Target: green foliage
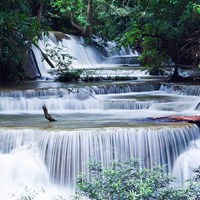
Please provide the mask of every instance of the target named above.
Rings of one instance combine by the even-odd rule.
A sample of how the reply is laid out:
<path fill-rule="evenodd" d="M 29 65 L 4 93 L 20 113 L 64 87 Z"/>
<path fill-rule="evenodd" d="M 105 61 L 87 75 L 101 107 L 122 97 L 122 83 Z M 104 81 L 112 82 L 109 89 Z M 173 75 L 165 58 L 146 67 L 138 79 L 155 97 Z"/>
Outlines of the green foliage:
<path fill-rule="evenodd" d="M 0 2 L 0 66 L 1 70 L 6 71 L 17 71 L 18 70 L 17 66 L 20 66 L 29 48 L 34 37 L 39 34 L 40 29 L 40 25 L 36 18 L 31 15 L 31 9 L 28 0 L 17 0 L 13 1 L 9 0 L 4 0 Z"/>
<path fill-rule="evenodd" d="M 112 162 L 110 166 L 106 168 L 95 162 L 89 165 L 89 175 L 82 175 L 78 177 L 77 182 L 77 188 L 76 200 L 78 195 L 80 200 L 83 197 L 87 197 L 91 199 L 100 200 L 124 200 L 129 200 L 127 199 L 136 200 L 140 199 L 145 200 L 175 200 L 199 199 L 200 195 L 200 184 L 197 180 L 197 178 L 189 181 L 184 188 L 176 187 L 172 184 L 174 179 L 167 175 L 164 171 L 162 167 L 158 166 L 151 169 L 141 168 L 139 161 L 134 159 L 130 159 L 124 162 L 116 161 Z M 194 177 L 199 177 L 199 170 L 195 171 L 198 175 Z"/>
<path fill-rule="evenodd" d="M 58 69 L 57 75 L 58 75 L 57 81 L 63 82 L 78 81 L 83 71 L 82 69 L 71 69 L 72 60 L 75 59 L 75 58 L 68 53 L 69 49 L 68 48 L 63 46 L 61 47 L 57 46 L 53 48 L 51 47 L 46 43 L 45 46 L 46 47 L 45 50 L 44 59 L 50 63 L 50 64 Z"/>
<path fill-rule="evenodd" d="M 41 199 L 56 200 L 68 200 L 59 195 L 51 196 L 50 198 L 50 195 L 42 188 L 38 190 L 36 190 L 32 188 L 27 186 L 23 186 L 22 191 L 16 194 L 11 194 L 11 198 L 14 200 L 36 200 L 40 199 L 43 200 Z"/>
<path fill-rule="evenodd" d="M 128 1 L 111 0 L 107 1 L 103 0 L 97 0 L 97 5 L 95 7 L 97 11 L 95 17 L 101 26 L 95 25 L 97 32 L 102 35 L 108 38 L 117 40 L 121 45 L 133 47 L 138 46 L 138 42 L 140 42 L 139 48 L 143 54 L 141 60 L 143 65 L 148 66 L 150 70 L 157 71 L 158 65 L 163 68 L 163 63 L 169 58 L 177 64 L 192 64 L 197 65 L 200 63 L 200 59 L 193 56 L 199 53 L 199 47 L 191 50 L 194 45 L 198 46 L 199 34 L 194 35 L 194 33 L 199 31 L 200 15 L 198 14 L 199 10 L 199 3 L 194 3 L 194 1 L 184 0 L 185 1 L 169 0 L 156 0 Z"/>
<path fill-rule="evenodd" d="M 74 21 L 78 24 L 83 27 L 83 29 L 87 27 L 89 24 L 87 18 L 87 3 L 86 5 L 85 1 L 79 0 L 53 0 L 51 3 L 52 7 L 58 9 L 62 15 L 63 16 L 67 15 L 69 18 L 73 18 Z"/>
<path fill-rule="evenodd" d="M 86 7 L 87 9 L 85 2 L 81 0 L 55 0 L 53 1 L 52 1 L 51 5 L 59 10 L 61 13 L 70 15 L 70 11 L 71 12 L 76 15 L 75 16 L 75 17 L 80 24 L 84 26 L 88 25 L 86 13 Z"/>
<path fill-rule="evenodd" d="M 56 80 L 61 82 L 65 82 L 78 81 L 80 78 L 83 71 L 82 69 L 69 69 L 65 70 L 61 72 Z"/>
<path fill-rule="evenodd" d="M 194 10 L 200 14 L 200 4 L 195 3 L 194 5 L 193 3 L 193 6 Z"/>
<path fill-rule="evenodd" d="M 143 40 L 143 47 L 144 49 L 142 54 L 139 58 L 141 64 L 148 69 L 151 75 L 159 75 L 159 73 L 161 69 L 167 67 L 165 66 L 169 66 L 169 61 L 170 59 L 166 52 L 163 51 L 160 47 L 160 41 L 157 39 L 148 37 Z"/>
<path fill-rule="evenodd" d="M 125 30 L 129 27 L 129 23 L 132 11 L 132 6 L 134 5 L 134 1 L 123 0 L 123 4 L 121 1 L 117 0 L 97 0 L 95 1 L 94 2 L 94 19 L 93 26 L 95 33 L 110 40 L 117 40 L 117 37 Z"/>
<path fill-rule="evenodd" d="M 45 46 L 45 55 L 54 63 L 56 63 L 51 65 L 54 65 L 57 69 L 58 67 L 58 71 L 61 72 L 64 70 L 68 70 L 71 64 L 72 64 L 72 60 L 75 59 L 75 58 L 71 56 L 68 52 L 68 48 L 63 46 L 64 47 L 61 47 L 57 46 L 53 48 L 48 45 L 48 43 L 46 43 Z"/>
<path fill-rule="evenodd" d="M 177 1 L 179 0 L 140 0 L 136 1 L 124 0 L 89 0 L 85 1 L 79 0 L 0 0 L 0 69 L 9 73 L 14 69 L 16 75 L 20 66 L 32 42 L 39 35 L 42 25 L 47 24 L 57 30 L 63 30 L 71 32 L 76 30 L 76 33 L 85 35 L 91 37 L 92 29 L 95 35 L 99 35 L 110 40 L 116 40 L 121 45 L 134 47 L 137 46 L 142 54 L 141 63 L 145 66 L 149 66 L 150 71 L 158 71 L 158 68 L 163 67 L 163 63 L 169 58 L 176 64 L 190 64 L 199 65 L 200 61 L 199 48 L 200 3 L 189 0 Z M 38 16 L 41 7 L 43 9 L 39 20 Z M 74 28 L 72 31 L 72 25 Z"/>
<path fill-rule="evenodd" d="M 175 186 L 174 182 L 175 179 L 166 174 L 161 166 L 157 166 L 152 169 L 141 168 L 139 161 L 135 159 L 131 159 L 122 162 L 120 161 L 113 161 L 110 166 L 106 168 L 96 162 L 91 162 L 89 165 L 89 175 L 80 175 L 77 179 L 77 187 L 76 194 L 70 197 L 70 199 L 77 200 L 81 199 L 106 200 L 191 200 L 196 200 L 200 199 L 200 167 L 194 170 L 194 177 L 186 182 L 185 186 L 181 187 Z M 55 195 L 51 197 L 46 192 L 43 188 L 36 190 L 26 186 L 24 186 L 22 193 L 12 194 L 11 197 L 16 200 L 32 200 L 42 198 L 48 196 L 48 199 L 57 200 L 65 200 L 66 198 L 59 195 Z"/>
<path fill-rule="evenodd" d="M 162 55 L 167 55 L 177 64 L 184 63 L 188 63 L 193 64 L 194 60 L 190 50 L 188 53 L 187 61 L 184 56 L 185 50 L 183 47 L 192 36 L 193 32 L 198 31 L 197 25 L 200 21 L 200 19 L 193 10 L 193 6 L 192 1 L 163 1 L 150 1 L 147 5 L 147 1 L 143 1 L 140 5 L 136 5 L 138 11 L 140 14 L 137 15 L 137 19 L 134 19 L 133 26 L 130 21 L 130 27 L 125 31 L 134 36 L 125 38 L 126 43 L 134 44 L 135 43 L 139 33 L 140 38 L 137 39 L 144 41 L 145 42 L 142 44 L 145 55 L 147 51 L 157 51 L 158 57 L 163 58 L 163 63 L 166 57 Z M 148 46 L 146 42 L 148 40 L 157 40 L 156 45 L 153 45 L 151 41 Z M 156 65 L 157 60 L 152 60 L 151 65 Z"/>

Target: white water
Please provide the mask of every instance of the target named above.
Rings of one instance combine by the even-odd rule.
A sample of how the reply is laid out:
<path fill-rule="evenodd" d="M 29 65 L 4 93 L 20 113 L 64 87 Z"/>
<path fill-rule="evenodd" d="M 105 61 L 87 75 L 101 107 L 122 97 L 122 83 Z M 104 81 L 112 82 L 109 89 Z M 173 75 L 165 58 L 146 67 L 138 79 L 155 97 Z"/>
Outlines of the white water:
<path fill-rule="evenodd" d="M 165 83 L 167 84 L 162 84 L 160 90 L 162 90 L 168 93 L 178 94 L 185 95 L 199 96 L 200 94 L 200 88 L 197 84 L 197 86 L 193 85 L 180 85 Z"/>
<path fill-rule="evenodd" d="M 172 174 L 178 178 L 177 180 L 178 184 L 183 184 L 192 177 L 194 176 L 193 170 L 196 168 L 198 168 L 200 165 L 200 140 L 197 140 L 190 143 L 189 149 L 188 149 L 181 154 L 176 161 L 174 166 L 173 169 Z"/>
<path fill-rule="evenodd" d="M 23 145 L 18 143 L 14 148 L 13 146 L 10 152 L 3 152 L 4 149 L 1 149 L 2 153 L 0 153 L 0 178 L 1 176 L 0 183 L 0 192 L 2 200 L 19 199 L 28 199 L 28 197 L 34 198 L 36 200 L 49 200 L 54 198 L 61 194 L 67 198 L 72 194 L 65 188 L 65 191 L 54 186 L 51 182 L 49 176 L 48 171 L 45 164 L 41 159 L 38 152 L 37 146 L 31 141 L 30 141 Z M 2 135 L 2 129 L 1 132 Z"/>
<path fill-rule="evenodd" d="M 199 128 L 193 124 L 193 126 L 173 127 L 126 128 L 114 128 L 90 129 L 79 131 L 59 131 L 35 129 L 0 129 L 0 138 L 1 142 L 0 151 L 1 151 L 0 158 L 1 178 L 0 185 L 2 190 L 1 194 L 5 195 L 4 200 L 8 199 L 7 192 L 17 195 L 25 192 L 24 189 L 27 186 L 39 192 L 38 199 L 40 199 L 43 194 L 45 199 L 51 199 L 50 196 L 60 193 L 66 197 L 68 194 L 67 189 L 74 188 L 76 175 L 82 172 L 87 172 L 87 163 L 91 160 L 100 161 L 104 166 L 108 166 L 111 161 L 115 159 L 125 160 L 132 157 L 140 158 L 144 166 L 151 167 L 157 164 L 168 164 L 166 170 L 171 172 L 173 164 L 181 153 L 187 148 L 190 141 L 199 138 Z M 67 188 L 64 194 L 63 187 Z M 45 192 L 42 192 L 42 187 Z"/>
<path fill-rule="evenodd" d="M 96 77 L 94 76 L 98 77 L 96 76 L 107 77 L 109 76 L 112 77 L 118 76 L 123 77 L 121 76 L 127 77 L 131 77 L 140 76 L 144 77 L 145 76 L 149 76 L 149 74 L 147 70 L 142 70 L 144 71 L 138 70 L 134 70 L 128 69 L 130 70 L 100 70 L 96 71 L 94 75 L 92 76 Z"/>
<path fill-rule="evenodd" d="M 36 199 L 50 200 L 59 194 L 68 200 L 73 192 L 69 191 L 74 188 L 76 176 L 81 172 L 87 172 L 87 163 L 91 160 L 100 161 L 104 166 L 108 166 L 111 161 L 115 159 L 125 160 L 131 157 L 136 157 L 142 160 L 143 165 L 150 168 L 157 164 L 166 165 L 166 171 L 177 176 L 181 181 L 189 176 L 188 168 L 196 166 L 191 155 L 195 155 L 200 150 L 196 149 L 190 150 L 191 142 L 195 141 L 200 138 L 199 129 L 196 125 L 182 124 L 164 124 L 151 121 L 145 121 L 148 117 L 178 115 L 199 115 L 199 111 L 195 109 L 200 99 L 198 96 L 183 96 L 175 94 L 170 94 L 163 91 L 154 91 L 159 87 L 155 84 L 131 84 L 94 86 L 82 88 L 65 89 L 67 88 L 53 89 L 23 90 L 13 91 L 6 90 L 1 92 L 0 107 L 0 121 L 1 125 L 0 132 L 0 174 L 1 178 L 0 183 L 0 193 L 4 200 L 10 200 L 10 193 L 15 195 L 15 198 L 19 198 L 22 193 L 26 196 L 37 192 Z M 44 119 L 41 107 L 45 103 L 50 113 L 56 116 L 57 123 L 49 123 Z M 14 128 L 2 128 L 12 126 Z"/>
<path fill-rule="evenodd" d="M 87 172 L 87 163 L 92 159 L 100 162 L 107 167 L 111 161 L 115 159 L 125 160 L 131 157 L 136 157 L 142 160 L 143 165 L 150 168 L 157 164 L 166 165 L 166 171 L 176 176 L 181 183 L 192 174 L 190 169 L 200 164 L 195 158 L 198 157 L 200 132 L 199 127 L 193 124 L 165 122 L 161 120 L 155 121 L 147 118 L 177 115 L 199 115 L 199 104 L 198 87 L 170 87 L 163 84 L 159 91 L 159 84 L 130 82 L 132 83 L 96 85 L 88 86 L 84 88 L 63 88 L 49 89 L 0 91 L 0 97 L 0 178 L 0 194 L 3 200 L 13 199 L 10 194 L 15 194 L 14 199 L 19 199 L 21 194 L 28 195 L 36 195 L 35 200 L 51 200 L 59 194 L 68 200 L 71 193 L 70 189 L 74 189 L 76 176 L 81 172 Z M 70 40 L 65 38 L 61 41 L 57 41 L 55 35 L 51 34 L 47 39 L 51 48 L 64 45 L 78 59 L 73 61 L 73 67 L 89 68 L 104 67 L 117 62 L 123 58 L 133 56 L 129 49 L 122 49 L 119 56 L 107 49 L 108 59 L 93 47 L 85 45 L 83 38 L 70 36 Z M 51 78 L 52 69 L 47 63 L 42 61 L 42 53 L 33 45 L 33 50 L 39 65 L 42 76 Z M 95 75 L 118 76 L 121 71 L 124 76 L 138 75 L 142 72 L 131 70 L 101 70 Z M 49 111 L 58 121 L 54 123 L 50 123 L 45 119 L 41 108 L 45 104 Z M 45 46 L 43 41 L 39 41 L 39 48 L 45 52 Z M 115 45 L 111 42 L 110 46 Z"/>
<path fill-rule="evenodd" d="M 103 47 L 107 55 L 103 55 L 102 50 L 100 50 L 94 45 L 87 45 L 85 42 L 83 37 L 71 35 L 63 34 L 67 37 L 64 37 L 60 40 L 58 42 L 54 33 L 49 33 L 49 36 L 44 36 L 40 41 L 39 39 L 38 44 L 39 50 L 36 46 L 32 45 L 32 49 L 34 53 L 40 71 L 43 77 L 50 79 L 54 77 L 50 74 L 59 68 L 56 65 L 55 60 L 50 59 L 52 63 L 55 67 L 53 70 L 49 65 L 44 59 L 41 52 L 46 53 L 48 48 L 49 49 L 61 48 L 63 50 L 60 53 L 68 54 L 73 57 L 71 66 L 72 68 L 91 69 L 114 67 L 124 65 L 128 65 L 139 66 L 137 59 L 139 55 L 137 52 L 132 52 L 130 48 L 123 48 L 117 51 L 112 51 L 112 48 L 117 45 L 113 42 L 107 42 L 107 45 Z M 141 74 L 141 75 L 148 74 L 145 72 L 140 72 L 138 69 L 137 72 L 132 71 L 128 72 L 133 76 Z M 108 72 L 104 71 L 104 73 L 100 72 L 101 76 L 106 76 L 106 74 L 111 73 L 116 75 L 115 70 L 111 70 Z M 127 75 L 127 71 L 120 70 L 120 75 Z M 117 73 L 117 76 L 119 76 L 119 73 Z"/>
<path fill-rule="evenodd" d="M 75 89 L 73 92 L 69 89 L 47 89 L 37 90 L 17 91 L 5 91 L 0 93 L 1 96 L 0 101 L 0 113 L 3 114 L 25 113 L 32 114 L 41 114 L 41 107 L 45 104 L 51 113 L 69 113 L 69 111 L 88 112 L 92 112 L 93 111 L 101 113 L 103 111 L 108 111 L 122 110 L 141 110 L 146 111 L 143 113 L 143 117 L 147 116 L 147 112 L 153 117 L 155 116 L 155 113 L 164 112 L 166 116 L 172 114 L 172 113 L 180 115 L 192 115 L 199 112 L 197 108 L 200 101 L 200 98 L 196 96 L 184 96 L 169 94 L 161 91 L 131 92 L 133 91 L 144 90 L 142 91 L 154 89 L 154 85 L 146 87 L 143 85 L 131 85 L 113 86 L 105 87 L 101 86 L 91 87 L 87 87 L 83 89 Z M 103 93 L 112 93 L 106 95 Z"/>
<path fill-rule="evenodd" d="M 160 85 L 161 84 L 155 83 L 148 83 L 148 84 L 143 82 L 141 83 L 130 82 L 130 83 L 113 84 L 101 85 L 97 85 L 87 86 L 84 88 L 54 88 L 48 89 L 50 88 L 40 89 L 19 90 L 8 90 L 0 91 L 0 97 L 15 97 L 13 98 L 20 97 L 27 97 L 25 98 L 39 97 L 60 96 L 60 97 L 68 95 L 74 97 L 82 95 L 82 97 L 85 93 L 85 96 L 93 95 L 93 93 L 95 94 L 99 94 L 120 93 L 140 92 L 149 91 L 154 91 L 159 89 Z"/>

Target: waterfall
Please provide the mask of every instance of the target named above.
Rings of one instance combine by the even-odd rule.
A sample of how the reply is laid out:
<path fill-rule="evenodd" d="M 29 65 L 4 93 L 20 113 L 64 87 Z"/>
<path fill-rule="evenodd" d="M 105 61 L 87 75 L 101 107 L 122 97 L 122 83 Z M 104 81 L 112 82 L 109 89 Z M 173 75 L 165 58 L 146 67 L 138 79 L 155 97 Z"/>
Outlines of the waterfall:
<path fill-rule="evenodd" d="M 182 153 L 181 154 L 177 159 L 174 165 L 173 169 L 172 174 L 177 177 L 177 183 L 181 185 L 184 185 L 186 180 L 187 180 L 194 176 L 193 169 L 200 167 L 200 140 L 198 139 L 199 140 L 192 141 L 190 144 L 188 149 Z"/>
<path fill-rule="evenodd" d="M 195 85 L 180 85 L 168 83 L 165 83 L 161 85 L 160 90 L 163 91 L 167 92 L 168 93 L 179 94 L 184 95 L 199 96 L 200 94 L 200 87 Z"/>
<path fill-rule="evenodd" d="M 53 70 L 48 64 L 46 61 L 47 60 L 44 60 L 41 50 L 40 50 L 34 45 L 32 45 L 32 52 L 33 52 L 38 66 L 40 73 L 43 77 L 51 79 L 53 77 L 50 74 L 51 70 L 52 72 Z M 39 44 L 41 43 L 40 41 Z"/>
<path fill-rule="evenodd" d="M 194 124 L 184 123 L 172 123 L 164 121 L 152 120 L 152 118 L 157 117 L 176 115 L 193 115 L 198 114 L 198 108 L 199 96 L 184 96 L 173 94 L 169 94 L 161 89 L 159 91 L 160 84 L 151 82 L 145 83 L 139 83 L 127 82 L 125 83 L 107 83 L 104 85 L 96 84 L 83 87 L 71 88 L 67 85 L 63 88 L 49 88 L 9 90 L 0 90 L 0 98 L 0 170 L 1 181 L 0 179 L 1 196 L 5 200 L 11 200 L 6 194 L 11 193 L 18 193 L 15 188 L 19 188 L 22 183 L 32 188 L 40 194 L 45 195 L 41 188 L 44 188 L 46 194 L 50 192 L 54 194 L 61 194 L 64 188 L 64 199 L 75 187 L 75 181 L 78 174 L 84 172 L 88 173 L 88 161 L 94 160 L 102 163 L 103 166 L 108 166 L 110 162 L 116 159 L 123 160 L 133 157 L 140 159 L 143 166 L 151 168 L 155 165 L 164 165 L 166 171 L 173 175 L 175 174 L 182 182 L 189 174 L 190 162 L 192 168 L 195 159 L 191 155 L 195 155 L 199 152 L 198 141 L 200 140 L 199 127 Z M 44 118 L 42 109 L 44 103 L 47 107 L 49 112 L 58 121 L 54 123 L 50 123 Z M 37 200 L 47 200 L 52 199 L 39 196 Z"/>
<path fill-rule="evenodd" d="M 42 160 L 38 150 L 38 145 L 32 140 L 22 143 L 22 138 L 19 139 L 15 138 L 16 140 L 15 145 L 9 144 L 9 141 L 6 142 L 4 141 L 7 146 L 1 147 L 0 158 L 0 169 L 1 167 L 0 174 L 0 189 L 1 199 L 5 200 L 18 199 L 22 199 L 49 200 L 54 198 L 59 199 L 59 194 L 68 199 L 72 192 L 65 188 L 65 190 L 59 189 L 52 184 L 50 180 L 49 174 L 46 166 L 44 160 Z M 5 138 L 12 140 L 12 136 L 9 138 Z M 14 129 L 13 133 L 15 134 L 16 132 Z M 2 135 L 2 129 L 1 132 Z"/>
<path fill-rule="evenodd" d="M 154 83 L 148 84 L 141 83 L 139 84 L 113 85 L 101 86 L 88 86 L 84 88 L 77 88 L 73 89 L 67 88 L 44 89 L 30 90 L 5 90 L 0 92 L 0 113 L 20 113 L 38 113 L 42 110 L 41 109 L 44 104 L 47 106 L 50 111 L 59 112 L 63 112 L 69 110 L 94 110 L 123 109 L 137 110 L 140 109 L 146 109 L 153 104 L 154 101 L 151 100 L 147 101 L 140 101 L 128 99 L 122 99 L 124 100 L 116 99 L 105 99 L 98 96 L 99 94 L 118 93 L 143 92 L 141 91 L 153 91 L 159 88 L 159 84 Z"/>
<path fill-rule="evenodd" d="M 54 113 L 66 113 L 70 110 L 83 110 L 88 111 L 97 110 L 101 111 L 110 110 L 148 110 L 150 115 L 144 113 L 143 117 L 151 116 L 150 111 L 152 114 L 152 118 L 157 111 L 165 111 L 165 115 L 174 115 L 178 114 L 197 115 L 199 108 L 199 97 L 195 96 L 183 96 L 166 93 L 158 90 L 160 84 L 156 83 L 151 83 L 147 84 L 143 83 L 131 83 L 127 84 L 119 84 L 111 85 L 113 84 L 91 86 L 87 86 L 83 88 L 64 88 L 25 90 L 5 90 L 0 92 L 0 114 L 23 113 L 36 114 L 41 113 L 41 107 L 45 104 L 50 111 Z"/>
<path fill-rule="evenodd" d="M 154 82 L 156 83 L 151 82 L 153 83 L 134 83 L 122 84 L 118 84 L 112 85 L 114 84 L 104 85 L 92 86 L 88 86 L 84 88 L 72 88 L 74 89 L 68 88 L 63 88 L 39 89 L 19 90 L 1 90 L 0 93 L 0 97 L 4 98 L 5 97 L 10 97 L 17 98 L 24 97 L 28 98 L 39 97 L 58 96 L 59 97 L 68 95 L 72 97 L 83 95 L 85 94 L 86 96 L 97 94 L 101 94 L 126 93 L 135 92 L 154 91 L 159 89 L 160 85 L 161 84 Z"/>
<path fill-rule="evenodd" d="M 179 155 L 187 149 L 190 142 L 199 138 L 199 128 L 195 125 L 187 125 L 189 126 L 173 127 L 174 126 L 162 127 L 136 128 L 114 128 L 92 129 L 68 131 L 56 130 L 26 129 L 0 129 L 0 139 L 1 143 L 0 150 L 3 154 L 12 156 L 12 152 L 24 149 L 27 145 L 30 148 L 35 148 L 32 154 L 42 160 L 46 167 L 49 177 L 44 179 L 45 181 L 49 178 L 51 182 L 62 186 L 62 185 L 73 188 L 75 184 L 76 175 L 82 172 L 87 172 L 87 164 L 90 160 L 94 160 L 100 162 L 105 166 L 108 166 L 111 161 L 115 159 L 124 160 L 133 157 L 141 159 L 144 166 L 151 167 L 158 164 L 165 165 L 166 163 L 166 170 L 171 173 L 174 164 Z M 22 169 L 20 172 L 22 176 L 26 175 L 27 169 L 23 173 Z M 0 165 L 6 164 L 0 160 Z M 7 168 L 3 168 L 7 174 Z M 33 179 L 38 178 L 33 175 Z M 46 176 L 45 173 L 41 177 Z"/>
<path fill-rule="evenodd" d="M 126 110 L 126 109 L 130 110 L 134 110 L 147 109 L 154 103 L 153 101 L 143 102 L 142 102 L 131 100 L 126 101 L 122 100 L 108 100 L 104 102 L 104 109 L 108 110 L 109 109 L 122 109 Z"/>
<path fill-rule="evenodd" d="M 121 55 L 133 55 L 133 54 L 130 47 L 126 47 L 126 48 L 123 47 L 120 49 L 117 48 L 117 43 L 113 41 L 109 41 L 102 38 L 101 37 L 93 36 L 93 40 L 95 41 L 99 48 L 103 48 L 102 52 L 104 49 L 104 55 L 110 56 Z M 137 53 L 138 52 L 134 52 L 136 55 Z"/>
<path fill-rule="evenodd" d="M 41 111 L 42 106 L 45 104 L 49 109 L 50 110 L 56 112 L 62 112 L 69 110 L 94 110 L 98 109 L 98 110 L 121 109 L 127 109 L 131 110 L 146 109 L 153 104 L 153 101 L 146 101 L 142 102 L 133 100 L 107 100 L 103 100 L 96 98 L 88 96 L 88 98 L 86 99 L 80 99 L 83 97 L 80 95 L 73 95 L 67 95 L 65 96 L 59 97 L 54 97 L 48 96 L 48 98 L 42 97 L 34 97 L 30 98 L 24 97 L 15 98 L 11 97 L 5 97 L 0 99 L 0 112 L 2 113 L 6 112 L 6 113 L 10 112 L 13 114 L 16 112 L 25 113 L 29 113 L 34 111 L 34 114 Z"/>
<path fill-rule="evenodd" d="M 92 88 L 95 92 L 97 94 L 105 94 L 122 93 L 139 92 L 150 91 L 154 91 L 159 89 L 160 85 L 159 83 L 131 83 L 133 84 L 128 84 L 114 85 L 110 85 L 96 86 L 92 86 Z"/>
<path fill-rule="evenodd" d="M 39 97 L 58 96 L 62 96 L 69 95 L 74 96 L 78 95 L 89 94 L 94 95 L 93 93 L 97 94 L 122 93 L 139 92 L 150 91 L 154 91 L 159 89 L 160 85 L 159 83 L 155 83 L 151 82 L 153 83 L 136 83 L 116 84 L 100 85 L 88 86 L 84 88 L 72 88 L 74 89 L 68 88 L 63 88 L 39 89 L 19 90 L 1 90 L 0 93 L 0 97 L 4 98 L 5 97 L 11 97 L 15 98 L 24 97 L 30 98 L 35 97 Z"/>
<path fill-rule="evenodd" d="M 68 40 L 64 39 L 61 41 L 59 43 L 60 46 L 64 46 L 68 48 L 71 56 L 72 56 L 76 59 L 71 62 L 73 62 L 72 65 L 74 66 L 78 65 L 82 65 L 83 68 L 85 64 L 88 69 L 89 66 L 89 69 L 91 65 L 100 64 L 102 61 L 103 60 L 102 55 L 95 47 L 96 46 L 88 45 L 86 44 L 84 38 L 81 36 L 68 35 L 69 39 Z"/>
<path fill-rule="evenodd" d="M 78 36 L 60 33 L 58 32 L 51 32 L 47 35 L 44 35 L 38 42 L 37 47 L 34 45 L 32 45 L 32 50 L 37 61 L 40 72 L 42 76 L 48 78 L 53 78 L 50 74 L 57 69 L 55 59 L 49 58 L 49 60 L 56 69 L 52 69 L 47 61 L 44 59 L 43 54 L 47 53 L 48 49 L 54 49 L 58 48 L 60 54 L 68 54 L 73 57 L 71 66 L 74 68 L 79 68 L 83 69 L 84 68 L 89 69 L 106 67 L 120 65 L 130 65 L 139 66 L 138 58 L 140 54 L 131 51 L 130 47 L 126 48 L 122 47 L 119 51 L 112 51 L 113 43 L 107 42 L 106 46 L 103 46 L 96 41 L 92 44 L 87 44 L 82 36 Z M 67 57 L 63 60 L 67 62 Z M 102 52 L 107 52 L 106 55 Z"/>

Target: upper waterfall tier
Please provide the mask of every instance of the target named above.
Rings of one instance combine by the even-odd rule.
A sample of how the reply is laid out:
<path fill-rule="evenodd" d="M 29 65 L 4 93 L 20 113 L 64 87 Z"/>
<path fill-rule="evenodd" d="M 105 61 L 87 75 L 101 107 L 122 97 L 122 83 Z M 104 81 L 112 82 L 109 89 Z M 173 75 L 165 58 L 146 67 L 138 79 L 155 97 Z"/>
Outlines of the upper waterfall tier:
<path fill-rule="evenodd" d="M 58 32 L 50 32 L 49 35 L 43 36 L 38 42 L 37 47 L 34 45 L 32 45 L 32 50 L 40 72 L 44 77 L 50 77 L 49 72 L 53 71 L 52 66 L 54 66 L 56 70 L 58 68 L 56 60 L 62 58 L 64 63 L 70 58 L 66 57 L 64 60 L 62 55 L 67 54 L 73 57 L 71 66 L 74 68 L 99 68 L 111 66 L 120 65 L 130 65 L 139 66 L 138 59 L 139 55 L 136 51 L 131 51 L 130 47 L 124 48 L 123 46 L 120 50 L 116 50 L 116 44 L 113 42 L 104 41 L 106 42 L 100 43 L 100 40 L 95 40 L 94 38 L 93 44 L 87 44 L 84 38 L 80 36 L 70 35 L 64 34 L 60 34 L 59 39 L 58 38 Z M 51 51 L 57 51 L 61 58 L 57 58 L 53 59 L 50 55 L 47 62 L 43 55 Z M 55 53 L 52 54 L 55 56 Z"/>

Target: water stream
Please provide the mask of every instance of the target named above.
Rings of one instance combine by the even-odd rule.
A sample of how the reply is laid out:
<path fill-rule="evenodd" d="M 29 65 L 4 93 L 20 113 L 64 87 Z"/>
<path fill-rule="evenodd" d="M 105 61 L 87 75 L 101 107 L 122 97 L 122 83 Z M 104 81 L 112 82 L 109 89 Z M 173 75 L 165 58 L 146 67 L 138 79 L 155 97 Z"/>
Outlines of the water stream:
<path fill-rule="evenodd" d="M 141 160 L 143 166 L 150 168 L 158 164 L 165 165 L 166 172 L 177 177 L 179 182 L 183 183 L 185 179 L 190 177 L 192 168 L 199 165 L 200 130 L 197 125 L 184 122 L 173 122 L 162 120 L 152 120 L 152 117 L 158 117 L 180 115 L 200 115 L 199 106 L 200 98 L 198 94 L 199 86 L 178 86 L 163 84 L 155 80 L 147 79 L 138 79 L 134 81 L 102 82 L 68 84 L 52 82 L 40 81 L 5 86 L 1 86 L 0 96 L 0 193 L 3 200 L 18 199 L 22 193 L 26 195 L 35 195 L 35 199 L 49 200 L 62 194 L 65 199 L 69 199 L 75 186 L 76 176 L 82 172 L 87 172 L 87 163 L 92 159 L 100 162 L 107 167 L 111 161 L 115 159 L 125 160 L 131 157 L 135 157 Z M 45 103 L 49 111 L 58 122 L 49 123 L 44 117 L 42 107 Z M 79 48 L 73 45 L 74 40 L 80 41 L 80 38 L 71 36 L 70 44 L 70 48 Z M 58 42 L 55 38 L 51 40 L 53 46 Z M 83 49 L 78 53 L 85 51 L 85 46 L 81 44 Z M 86 49 L 96 54 L 96 50 Z M 43 75 L 48 74 L 48 70 L 45 69 Z"/>
<path fill-rule="evenodd" d="M 180 178 L 182 182 L 184 178 L 188 178 L 191 170 L 192 161 L 187 158 L 191 151 L 198 151 L 199 146 L 191 141 L 198 142 L 199 136 L 199 127 L 193 124 L 168 122 L 151 120 L 150 118 L 158 116 L 185 115 L 198 115 L 199 111 L 196 108 L 200 100 L 199 96 L 174 94 L 163 90 L 163 86 L 159 87 L 156 83 L 142 83 L 124 83 L 104 85 L 98 84 L 90 86 L 68 88 L 68 85 L 57 88 L 50 88 L 26 89 L 27 85 L 18 90 L 8 89 L 1 90 L 0 109 L 0 153 L 1 179 L 0 186 L 8 193 L 13 193 L 16 195 L 27 186 L 34 189 L 44 195 L 40 188 L 45 188 L 45 198 L 50 199 L 49 194 L 53 195 L 60 194 L 67 195 L 67 191 L 75 187 L 75 180 L 77 175 L 82 172 L 87 172 L 87 163 L 91 160 L 97 160 L 107 167 L 111 160 L 118 159 L 124 160 L 133 157 L 140 158 L 144 166 L 150 168 L 157 164 L 166 165 L 166 171 Z M 58 121 L 54 123 L 50 123 L 45 119 L 41 108 L 44 104 L 48 107 L 49 111 Z M 186 167 L 181 166 L 184 161 Z M 9 191 L 5 190 L 9 184 Z M 192 160 L 192 155 L 188 157 Z M 6 200 L 10 197 L 5 197 Z"/>

